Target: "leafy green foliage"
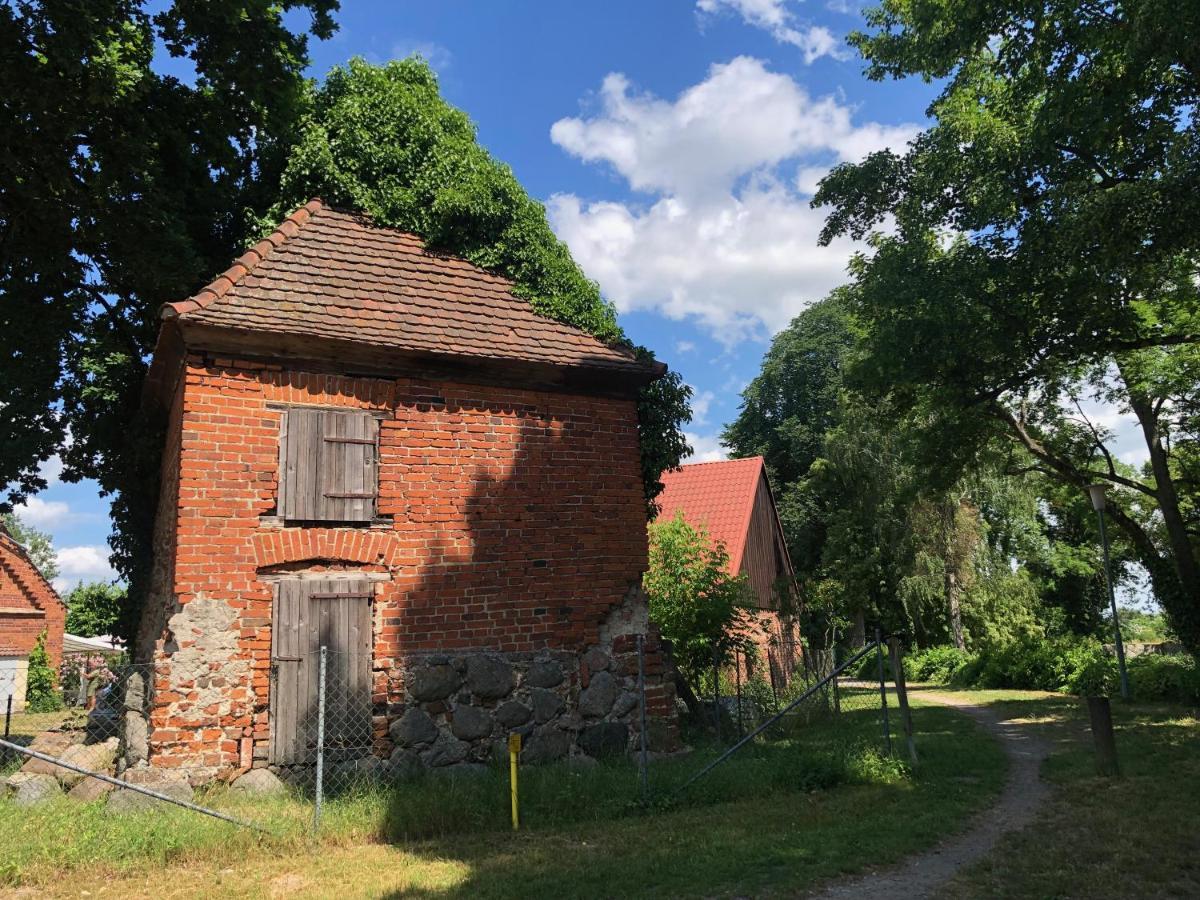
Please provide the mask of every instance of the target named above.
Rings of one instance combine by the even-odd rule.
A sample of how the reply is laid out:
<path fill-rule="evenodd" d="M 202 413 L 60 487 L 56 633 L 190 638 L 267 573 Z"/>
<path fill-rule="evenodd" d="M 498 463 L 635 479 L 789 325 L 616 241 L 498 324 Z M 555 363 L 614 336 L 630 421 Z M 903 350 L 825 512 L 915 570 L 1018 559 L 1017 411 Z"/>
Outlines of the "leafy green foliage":
<path fill-rule="evenodd" d="M 52 712 L 62 708 L 63 701 L 58 689 L 57 676 L 45 646 L 47 634 L 44 629 L 38 636 L 36 643 L 28 657 L 26 700 L 26 707 L 29 712 Z"/>
<path fill-rule="evenodd" d="M 261 222 L 264 231 L 311 197 L 369 213 L 376 222 L 418 234 L 432 245 L 510 278 L 518 294 L 529 299 L 539 313 L 577 327 L 605 341 L 628 346 L 612 305 L 603 299 L 596 283 L 588 279 L 549 227 L 543 206 L 526 194 L 509 167 L 497 161 L 478 143 L 474 126 L 466 114 L 441 98 L 436 76 L 426 63 L 416 57 L 377 66 L 358 58 L 330 71 L 323 84 L 312 90 L 310 107 L 298 126 L 299 136 L 283 171 L 279 198 Z M 659 475 L 689 452 L 679 426 L 690 418 L 688 388 L 674 372 L 642 392 L 638 410 L 647 502 L 660 491 Z"/>
<path fill-rule="evenodd" d="M 86 584 L 81 583 L 64 598 L 68 609 L 64 628 L 68 633 L 84 637 L 93 637 L 99 635 L 112 635 L 120 622 L 127 595 L 125 588 L 109 583 L 95 582 Z"/>
<path fill-rule="evenodd" d="M 1200 704 L 1200 670 L 1194 657 L 1183 654 L 1143 654 L 1129 660 L 1127 664 L 1131 693 L 1135 700 L 1146 701 L 1164 701 L 1187 704 Z"/>
<path fill-rule="evenodd" d="M 23 0 L 0 5 L 0 81 L 6 88 L 0 117 L 0 225 L 0 377 L 6 387 L 0 429 L 7 436 L 0 469 L 5 504 L 46 486 L 39 465 L 56 453 L 64 460 L 64 480 L 94 477 L 113 498 L 115 564 L 132 586 L 125 633 L 130 635 L 147 578 L 161 444 L 157 426 L 138 417 L 140 391 L 157 331 L 156 311 L 163 302 L 186 297 L 227 266 L 254 226 L 253 212 L 269 207 L 304 105 L 308 34 L 329 38 L 337 0 L 284 0 L 280 2 L 99 0 L 84 4 Z M 156 48 L 192 66 L 195 79 L 170 77 L 153 65 Z M 309 28 L 292 29 L 295 13 L 308 13 Z"/>
<path fill-rule="evenodd" d="M 922 651 L 905 655 L 903 668 L 907 679 L 912 681 L 945 684 L 952 683 L 961 670 L 970 664 L 974 658 L 970 652 L 951 646 L 935 646 Z"/>
<path fill-rule="evenodd" d="M 1119 606 L 1119 620 L 1124 639 L 1128 642 L 1160 643 L 1175 640 L 1173 635 L 1161 612 L 1149 612 L 1145 610 Z"/>
<path fill-rule="evenodd" d="M 52 581 L 59 573 L 56 556 L 50 535 L 25 524 L 13 513 L 0 513 L 0 521 L 14 539 L 23 547 L 38 570 L 48 581 Z"/>
<path fill-rule="evenodd" d="M 890 395 L 898 409 L 920 408 L 928 412 L 920 430 L 931 453 L 961 462 L 1001 435 L 1033 457 L 1031 467 L 1077 492 L 1089 481 L 1114 485 L 1110 518 L 1151 575 L 1156 593 L 1184 644 L 1200 650 L 1200 560 L 1196 542 L 1197 376 L 1200 359 L 1200 240 L 1193 225 L 1200 207 L 1200 132 L 1193 126 L 1200 82 L 1193 49 L 1200 34 L 1200 19 L 1153 4 L 1014 3 L 1009 0 L 886 0 L 866 15 L 870 32 L 852 35 L 872 78 L 920 76 L 943 85 L 928 113 L 935 122 L 902 153 L 882 150 L 861 163 L 839 166 L 824 181 L 814 201 L 831 209 L 822 240 L 839 235 L 870 236 L 873 253 L 854 261 L 853 310 L 867 338 L 856 373 L 863 388 Z M 1135 471 L 1115 458 L 1111 434 L 1083 411 L 1090 399 L 1122 407 L 1138 418 L 1150 459 L 1146 471 Z"/>
<path fill-rule="evenodd" d="M 642 581 L 649 600 L 650 617 L 671 644 L 676 665 L 690 684 L 696 685 L 711 672 L 715 662 L 726 664 L 734 647 L 749 647 L 746 628 L 753 627 L 745 608 L 750 604 L 745 576 L 731 576 L 728 571 L 729 557 L 723 545 L 712 540 L 705 529 L 691 527 L 679 512 L 673 520 L 653 522 L 649 526 L 649 565 Z"/>

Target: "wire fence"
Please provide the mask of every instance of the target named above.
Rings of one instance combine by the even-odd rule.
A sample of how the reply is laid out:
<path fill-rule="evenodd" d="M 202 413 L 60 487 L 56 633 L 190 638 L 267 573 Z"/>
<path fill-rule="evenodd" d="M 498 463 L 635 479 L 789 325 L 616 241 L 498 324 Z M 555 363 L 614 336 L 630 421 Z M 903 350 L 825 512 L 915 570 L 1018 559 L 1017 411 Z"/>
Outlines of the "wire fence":
<path fill-rule="evenodd" d="M 0 671 L 0 698 L 4 705 L 4 744 L 0 746 L 0 776 L 5 778 L 5 790 L 16 803 L 26 805 L 63 796 L 83 802 L 102 801 L 113 811 L 136 811 L 167 803 L 193 806 L 198 787 L 208 783 L 219 767 L 218 748 L 226 736 L 198 728 L 189 734 L 199 752 L 179 753 L 155 766 L 150 764 L 150 700 L 153 692 L 154 666 L 125 663 L 120 655 L 67 655 L 54 680 L 35 670 Z"/>
<path fill-rule="evenodd" d="M 217 760 L 216 747 L 231 740 L 218 718 L 193 717 L 197 727 L 151 731 L 154 667 L 95 657 L 73 658 L 60 674 L 60 690 L 49 695 L 31 690 L 25 673 L 0 669 L 0 709 L 4 714 L 4 738 L 0 748 L 0 770 L 10 799 L 23 804 L 60 796 L 104 803 L 117 810 L 138 810 L 171 803 L 230 819 L 204 806 L 214 781 L 224 786 L 231 777 L 258 773 L 268 785 L 278 779 L 298 803 L 312 803 L 312 829 L 319 829 L 325 803 L 364 792 L 396 789 L 435 774 L 491 773 L 491 782 L 508 777 L 509 739 L 528 736 L 534 724 L 448 696 L 444 709 L 389 706 L 386 679 L 377 684 L 369 653 L 319 647 L 292 658 L 279 660 L 270 676 L 269 749 L 229 764 L 228 751 Z M 691 710 L 688 740 L 698 748 L 691 757 L 649 752 L 645 659 L 639 641 L 636 704 L 629 712 L 630 736 L 627 749 L 635 764 L 630 792 L 644 802 L 676 794 L 748 747 L 788 747 L 817 753 L 854 744 L 892 753 L 893 734 L 904 732 L 915 761 L 910 720 L 889 721 L 888 694 L 904 687 L 890 684 L 881 661 L 889 649 L 879 638 L 855 654 L 783 647 L 778 659 L 792 659 L 792 669 L 751 663 L 738 651 L 722 660 L 696 684 L 698 709 Z M 211 684 L 219 675 L 208 673 L 193 683 L 194 713 L 225 686 Z"/>

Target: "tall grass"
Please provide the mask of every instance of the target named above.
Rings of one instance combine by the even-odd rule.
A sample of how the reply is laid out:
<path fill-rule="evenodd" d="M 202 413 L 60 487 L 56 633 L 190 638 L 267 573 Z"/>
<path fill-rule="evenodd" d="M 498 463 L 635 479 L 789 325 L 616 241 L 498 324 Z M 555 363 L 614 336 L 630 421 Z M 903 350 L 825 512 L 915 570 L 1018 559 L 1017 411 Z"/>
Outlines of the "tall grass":
<path fill-rule="evenodd" d="M 521 769 L 522 827 L 534 831 L 658 814 L 671 807 L 702 807 L 726 802 L 831 788 L 843 784 L 893 784 L 909 777 L 903 765 L 880 754 L 876 720 L 868 710 L 817 723 L 789 724 L 772 740 L 754 742 L 681 794 L 676 791 L 692 775 L 726 748 L 713 742 L 699 745 L 688 755 L 655 761 L 650 766 L 651 802 L 642 804 L 635 761 L 620 759 L 581 766 L 564 763 Z M 300 795 L 253 798 L 214 788 L 197 801 L 262 825 L 271 832 L 265 835 L 173 806 L 123 816 L 108 813 L 102 802 L 81 804 L 62 798 L 24 809 L 0 799 L 0 835 L 4 836 L 0 867 L 0 884 L 40 883 L 71 870 L 92 868 L 118 872 L 140 867 L 265 851 L 282 852 L 310 843 L 311 799 Z M 455 776 L 431 774 L 420 780 L 335 795 L 326 804 L 319 842 L 332 845 L 369 841 L 404 842 L 510 828 L 508 771 L 498 766 L 478 774 Z"/>

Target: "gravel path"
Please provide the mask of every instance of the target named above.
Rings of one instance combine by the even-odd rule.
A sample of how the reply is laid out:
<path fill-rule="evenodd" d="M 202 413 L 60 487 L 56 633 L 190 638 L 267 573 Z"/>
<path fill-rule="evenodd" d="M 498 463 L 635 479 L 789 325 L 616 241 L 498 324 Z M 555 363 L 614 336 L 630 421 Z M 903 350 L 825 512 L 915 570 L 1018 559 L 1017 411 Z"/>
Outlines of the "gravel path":
<path fill-rule="evenodd" d="M 1019 829 L 1030 823 L 1047 794 L 1047 787 L 1039 778 L 1040 763 L 1049 755 L 1050 744 L 1034 735 L 1032 727 L 1003 720 L 995 711 L 969 702 L 961 696 L 920 691 L 922 698 L 960 711 L 974 719 L 999 740 L 1010 759 L 1010 771 L 1004 790 L 995 804 L 975 818 L 967 831 L 932 849 L 909 858 L 896 866 L 868 874 L 834 882 L 814 896 L 819 900 L 840 900 L 844 898 L 925 898 L 964 867 L 984 857 L 1005 833 Z"/>

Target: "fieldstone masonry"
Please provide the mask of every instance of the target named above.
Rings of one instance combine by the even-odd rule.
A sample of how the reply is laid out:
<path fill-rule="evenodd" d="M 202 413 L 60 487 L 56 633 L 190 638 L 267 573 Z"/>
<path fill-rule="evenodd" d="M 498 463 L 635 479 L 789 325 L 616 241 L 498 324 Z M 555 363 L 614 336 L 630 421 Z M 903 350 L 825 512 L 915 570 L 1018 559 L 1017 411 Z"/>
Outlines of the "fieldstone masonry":
<path fill-rule="evenodd" d="M 525 734 L 523 758 L 528 763 L 626 752 L 637 746 L 637 638 L 645 636 L 650 745 L 668 751 L 677 743 L 673 685 L 639 582 L 646 563 L 644 508 L 637 458 L 636 408 L 633 401 L 476 385 L 318 375 L 199 354 L 187 358 L 170 413 L 155 545 L 158 556 L 139 647 L 147 683 L 131 682 L 123 714 L 122 770 L 177 770 L 194 785 L 215 778 L 230 779 L 270 764 L 273 579 L 329 573 L 369 578 L 372 583 L 373 753 L 336 766 L 378 776 L 476 766 L 491 759 L 512 730 Z M 366 526 L 283 522 L 275 515 L 281 416 L 289 402 L 380 411 L 378 519 Z"/>

